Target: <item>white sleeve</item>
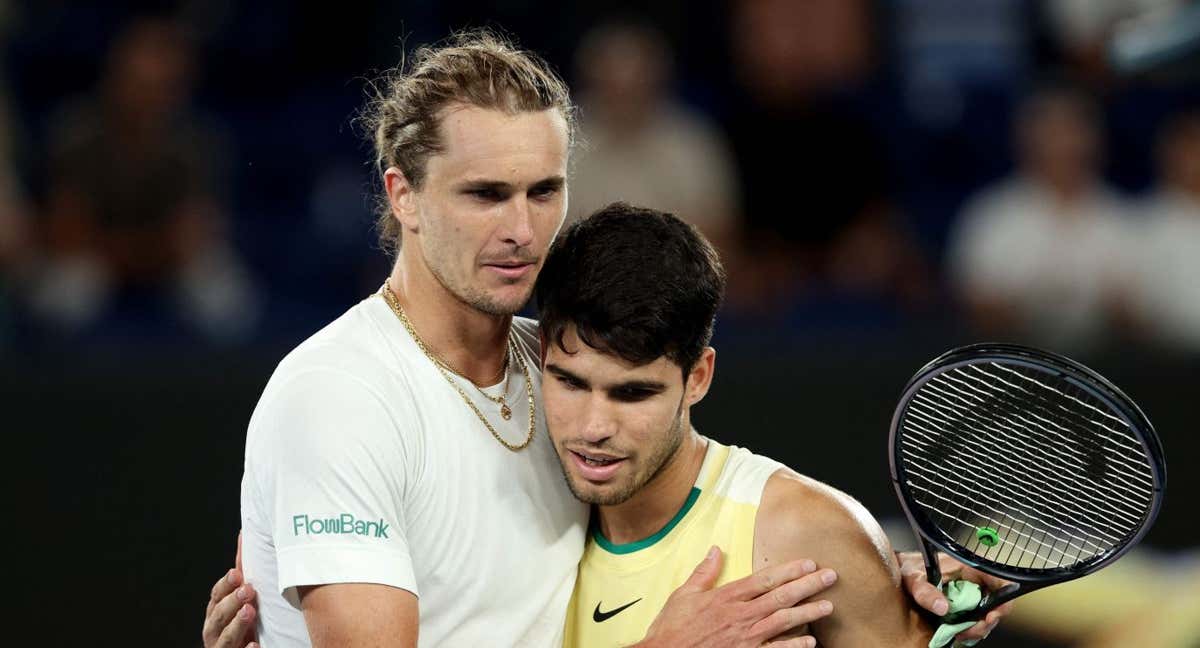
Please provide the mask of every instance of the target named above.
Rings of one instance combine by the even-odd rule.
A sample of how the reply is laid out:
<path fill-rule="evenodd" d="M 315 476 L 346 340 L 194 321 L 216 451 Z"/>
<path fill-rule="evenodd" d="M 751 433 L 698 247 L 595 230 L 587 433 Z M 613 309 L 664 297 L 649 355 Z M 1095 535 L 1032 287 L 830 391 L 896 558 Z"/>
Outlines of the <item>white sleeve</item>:
<path fill-rule="evenodd" d="M 407 539 L 403 502 L 406 481 L 412 469 L 406 457 L 403 435 L 408 422 L 399 418 L 366 382 L 338 369 L 315 369 L 288 378 L 256 416 L 247 448 L 247 468 L 257 474 L 258 502 L 269 517 L 277 561 L 279 591 L 295 607 L 299 608 L 297 586 L 355 582 L 390 585 L 418 594 Z"/>

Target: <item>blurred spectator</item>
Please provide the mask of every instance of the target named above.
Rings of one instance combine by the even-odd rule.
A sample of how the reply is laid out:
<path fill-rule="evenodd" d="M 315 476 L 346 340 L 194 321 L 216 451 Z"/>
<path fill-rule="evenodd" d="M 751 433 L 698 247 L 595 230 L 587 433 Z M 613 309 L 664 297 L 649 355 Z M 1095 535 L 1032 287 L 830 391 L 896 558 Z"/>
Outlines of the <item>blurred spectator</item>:
<path fill-rule="evenodd" d="M 1057 88 L 1034 94 L 1019 110 L 1015 135 L 1019 167 L 1015 176 L 981 192 L 968 202 L 951 236 L 949 268 L 975 325 L 984 332 L 1012 334 L 1057 348 L 1082 350 L 1101 342 L 1109 329 L 1118 288 L 1126 273 L 1126 237 L 1125 208 L 1121 200 L 1105 186 L 1097 170 L 1101 154 L 1096 108 L 1087 98 L 1070 90 Z"/>
<path fill-rule="evenodd" d="M 734 4 L 731 25 L 735 68 L 741 92 L 729 109 L 728 129 L 741 176 L 748 228 L 747 245 L 753 256 L 753 273 L 737 276 L 737 261 L 731 271 L 731 300 L 755 298 L 760 305 L 787 304 L 812 284 L 819 289 L 828 286 L 853 295 L 916 298 L 925 291 L 921 260 L 892 206 L 885 144 L 863 110 L 872 62 L 873 15 L 866 0 L 741 0 Z"/>
<path fill-rule="evenodd" d="M 130 23 L 113 41 L 96 93 L 66 108 L 52 127 L 44 224 L 45 258 L 30 301 L 43 323 L 64 333 L 88 333 L 117 319 L 118 328 L 130 323 L 141 325 L 164 311 L 168 322 L 180 321 L 205 337 L 216 340 L 235 339 L 250 332 L 259 307 L 249 276 L 229 245 L 219 189 L 220 139 L 191 113 L 191 81 L 196 58 L 182 26 L 163 18 L 141 18 Z"/>
<path fill-rule="evenodd" d="M 1109 44 L 1115 30 L 1121 21 L 1158 9 L 1162 9 L 1179 4 L 1181 0 L 1052 0 L 1041 5 L 1052 36 L 1064 59 L 1073 69 L 1078 77 L 1098 90 L 1108 84 L 1112 75 Z"/>
<path fill-rule="evenodd" d="M 1161 184 L 1141 209 L 1143 236 L 1134 279 L 1131 283 L 1131 305 L 1140 324 L 1155 341 L 1166 346 L 1200 352 L 1200 111 L 1193 111 L 1171 120 L 1163 131 L 1159 144 Z"/>
<path fill-rule="evenodd" d="M 578 152 L 571 184 L 569 221 L 574 221 L 618 199 L 670 211 L 700 228 L 722 250 L 737 229 L 740 209 L 735 169 L 722 134 L 708 119 L 676 102 L 670 95 L 672 79 L 672 51 L 662 35 L 647 25 L 617 22 L 596 28 L 585 36 L 576 55 L 585 146 Z"/>

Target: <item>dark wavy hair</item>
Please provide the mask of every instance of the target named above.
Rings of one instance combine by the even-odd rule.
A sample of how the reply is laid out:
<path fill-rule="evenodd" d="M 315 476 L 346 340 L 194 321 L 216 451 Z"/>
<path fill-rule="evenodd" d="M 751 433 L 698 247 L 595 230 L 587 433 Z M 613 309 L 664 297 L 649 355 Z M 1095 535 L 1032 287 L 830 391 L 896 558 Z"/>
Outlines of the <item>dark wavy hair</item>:
<path fill-rule="evenodd" d="M 697 229 L 669 213 L 615 202 L 568 228 L 552 246 L 534 289 L 545 343 L 563 347 L 563 334 L 573 324 L 581 340 L 595 349 L 618 356 L 632 363 L 646 364 L 664 355 L 681 367 L 685 378 L 711 340 L 717 310 L 723 298 L 726 276 L 716 251 Z"/>

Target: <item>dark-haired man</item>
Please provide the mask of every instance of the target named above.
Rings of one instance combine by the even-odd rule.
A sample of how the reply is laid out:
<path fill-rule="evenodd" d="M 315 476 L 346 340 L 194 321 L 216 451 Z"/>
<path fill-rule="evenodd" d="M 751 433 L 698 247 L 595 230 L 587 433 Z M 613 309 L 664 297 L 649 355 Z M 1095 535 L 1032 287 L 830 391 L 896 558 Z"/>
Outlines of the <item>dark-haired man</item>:
<path fill-rule="evenodd" d="M 690 408 L 704 397 L 713 378 L 715 351 L 708 345 L 724 287 L 724 273 L 714 249 L 695 228 L 663 212 L 615 204 L 568 229 L 553 245 L 535 291 L 539 307 L 547 422 L 567 483 L 576 498 L 593 505 L 591 528 L 566 624 L 566 646 L 583 648 L 629 645 L 642 638 L 678 586 L 686 586 L 694 565 L 718 545 L 726 556 L 718 583 L 724 583 L 796 558 L 814 559 L 832 586 L 813 604 L 833 610 L 831 615 L 814 623 L 811 632 L 823 647 L 889 646 L 897 648 L 927 645 L 931 632 L 902 592 L 899 564 L 878 524 L 859 503 L 836 489 L 796 473 L 770 459 L 702 437 L 690 424 Z"/>

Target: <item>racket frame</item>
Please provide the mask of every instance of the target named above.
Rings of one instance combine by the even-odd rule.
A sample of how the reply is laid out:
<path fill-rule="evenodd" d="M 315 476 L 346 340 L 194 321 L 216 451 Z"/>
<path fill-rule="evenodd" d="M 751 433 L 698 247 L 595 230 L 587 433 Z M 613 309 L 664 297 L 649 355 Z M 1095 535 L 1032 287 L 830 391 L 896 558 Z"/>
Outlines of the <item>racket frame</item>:
<path fill-rule="evenodd" d="M 902 508 L 920 544 L 928 582 L 940 587 L 942 578 L 936 552 L 941 551 L 974 568 L 1013 582 L 999 590 L 987 594 L 977 608 L 943 618 L 943 622 L 952 623 L 982 618 L 990 610 L 1016 597 L 1041 588 L 1082 577 L 1107 566 L 1125 554 L 1145 536 L 1160 511 L 1166 485 L 1166 468 L 1160 440 L 1149 420 L 1135 402 L 1104 377 L 1084 365 L 1058 354 L 1015 344 L 979 343 L 950 350 L 926 364 L 906 384 L 892 419 L 889 436 L 889 459 L 892 481 Z M 926 529 L 927 515 L 913 510 L 903 469 L 898 441 L 909 403 L 919 389 L 935 376 L 955 368 L 988 360 L 996 360 L 1021 365 L 1052 374 L 1072 384 L 1107 405 L 1128 425 L 1148 457 L 1154 481 L 1154 494 L 1151 506 L 1137 532 L 1123 544 L 1073 566 L 1050 569 L 1034 569 L 997 565 L 977 560 L 973 553 L 951 539 L 931 524 Z"/>

